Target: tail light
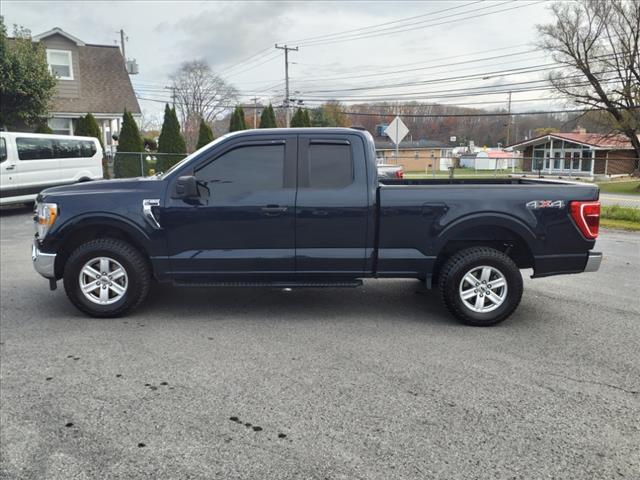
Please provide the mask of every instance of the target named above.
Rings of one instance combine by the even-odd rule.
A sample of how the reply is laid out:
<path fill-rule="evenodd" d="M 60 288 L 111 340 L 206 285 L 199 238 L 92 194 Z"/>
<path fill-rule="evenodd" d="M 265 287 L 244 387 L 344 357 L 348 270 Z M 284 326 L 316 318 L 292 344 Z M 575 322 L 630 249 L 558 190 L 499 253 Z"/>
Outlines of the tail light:
<path fill-rule="evenodd" d="M 403 170 L 399 170 L 395 172 L 395 174 L 396 178 L 401 179 L 403 179 L 404 175 L 404 174 Z"/>
<path fill-rule="evenodd" d="M 570 203 L 570 213 L 576 225 L 582 233 L 586 239 L 593 239 L 597 238 L 599 230 L 600 210 L 600 201 L 574 201 Z"/>

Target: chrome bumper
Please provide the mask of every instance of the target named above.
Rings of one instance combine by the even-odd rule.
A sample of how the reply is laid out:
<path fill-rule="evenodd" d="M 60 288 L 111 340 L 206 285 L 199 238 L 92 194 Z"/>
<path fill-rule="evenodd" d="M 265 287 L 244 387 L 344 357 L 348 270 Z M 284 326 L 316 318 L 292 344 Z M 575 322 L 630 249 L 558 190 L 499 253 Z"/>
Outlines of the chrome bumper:
<path fill-rule="evenodd" d="M 583 272 L 594 272 L 598 270 L 600 266 L 602 259 L 602 253 L 598 252 L 589 252 L 589 254 L 585 268 Z"/>
<path fill-rule="evenodd" d="M 35 270 L 44 277 L 50 279 L 55 279 L 55 264 L 56 254 L 44 253 L 40 251 L 36 240 L 33 241 L 32 248 L 32 260 Z"/>

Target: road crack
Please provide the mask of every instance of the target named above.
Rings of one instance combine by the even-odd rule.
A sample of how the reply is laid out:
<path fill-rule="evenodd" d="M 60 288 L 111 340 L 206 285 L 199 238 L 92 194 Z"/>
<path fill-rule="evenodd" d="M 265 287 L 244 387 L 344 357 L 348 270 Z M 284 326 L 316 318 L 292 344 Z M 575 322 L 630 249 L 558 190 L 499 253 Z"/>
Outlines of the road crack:
<path fill-rule="evenodd" d="M 604 382 L 600 382 L 592 380 L 583 380 L 570 377 L 565 375 L 559 374 L 550 373 L 546 373 L 543 375 L 553 376 L 561 378 L 579 383 L 583 383 L 603 386 L 611 388 L 635 395 L 640 394 L 640 390 L 632 390 L 622 387 L 616 385 L 610 384 Z"/>

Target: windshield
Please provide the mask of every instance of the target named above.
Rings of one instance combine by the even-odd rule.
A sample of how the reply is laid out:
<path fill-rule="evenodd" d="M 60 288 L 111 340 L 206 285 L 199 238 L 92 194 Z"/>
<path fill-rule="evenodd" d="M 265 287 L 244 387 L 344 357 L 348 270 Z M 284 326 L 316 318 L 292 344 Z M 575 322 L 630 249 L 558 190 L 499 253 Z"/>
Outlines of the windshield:
<path fill-rule="evenodd" d="M 180 168 L 187 163 L 193 158 L 197 156 L 201 153 L 209 149 L 213 146 L 219 143 L 231 135 L 228 133 L 216 139 L 212 142 L 204 146 L 186 157 L 179 162 L 174 165 L 164 172 L 159 172 L 155 175 L 160 176 L 164 179 L 169 175 L 176 170 Z"/>

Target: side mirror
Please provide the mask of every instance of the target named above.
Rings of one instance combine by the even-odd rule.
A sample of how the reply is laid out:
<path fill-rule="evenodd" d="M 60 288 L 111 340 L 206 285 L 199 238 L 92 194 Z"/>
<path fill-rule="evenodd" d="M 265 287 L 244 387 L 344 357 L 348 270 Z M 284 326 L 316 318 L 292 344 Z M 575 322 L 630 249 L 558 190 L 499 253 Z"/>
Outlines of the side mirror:
<path fill-rule="evenodd" d="M 186 199 L 199 197 L 197 182 L 196 177 L 191 175 L 189 176 L 182 176 L 177 179 L 175 185 L 175 191 L 174 198 L 184 198 Z"/>

